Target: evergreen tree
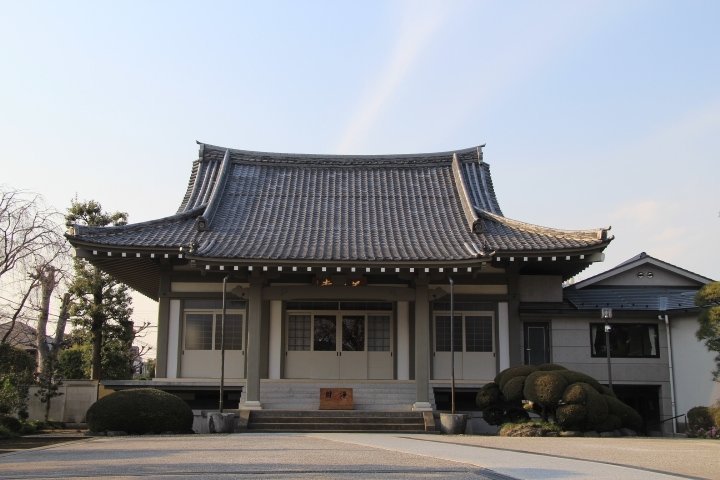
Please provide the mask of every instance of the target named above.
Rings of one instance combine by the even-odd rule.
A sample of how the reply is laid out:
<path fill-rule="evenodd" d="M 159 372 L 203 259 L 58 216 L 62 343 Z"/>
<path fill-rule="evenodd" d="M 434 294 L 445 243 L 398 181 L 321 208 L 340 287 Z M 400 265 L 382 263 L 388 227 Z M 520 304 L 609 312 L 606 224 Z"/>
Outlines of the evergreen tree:
<path fill-rule="evenodd" d="M 90 379 L 108 378 L 103 374 L 103 352 L 107 345 L 115 355 L 118 349 L 124 349 L 129 353 L 135 334 L 131 318 L 132 312 L 130 290 L 128 286 L 119 282 L 111 276 L 83 259 L 76 258 L 74 264 L 74 277 L 69 289 L 74 299 L 70 311 L 73 324 L 89 333 L 92 354 Z M 104 212 L 100 204 L 94 201 L 80 202 L 74 199 L 66 217 L 67 223 L 99 227 L 123 225 L 127 223 L 127 214 L 119 212 L 111 213 Z M 113 377 L 117 378 L 117 372 L 112 372 Z M 128 371 L 132 370 L 128 361 Z"/>
<path fill-rule="evenodd" d="M 719 353 L 715 358 L 716 364 L 716 369 L 713 374 L 715 380 L 720 382 L 720 282 L 714 282 L 704 286 L 697 294 L 695 300 L 696 305 L 702 309 L 699 319 L 700 327 L 697 333 L 698 340 L 705 340 L 706 345 L 709 350 Z"/>

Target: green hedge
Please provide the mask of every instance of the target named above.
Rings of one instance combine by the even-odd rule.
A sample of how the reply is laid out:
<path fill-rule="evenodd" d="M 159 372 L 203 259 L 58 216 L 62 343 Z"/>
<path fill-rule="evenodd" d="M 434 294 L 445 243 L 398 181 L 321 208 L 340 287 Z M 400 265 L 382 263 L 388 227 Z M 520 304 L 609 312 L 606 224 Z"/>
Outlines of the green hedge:
<path fill-rule="evenodd" d="M 87 423 L 91 432 L 121 431 L 133 434 L 174 432 L 172 433 L 192 433 L 193 414 L 186 402 L 174 395 L 153 388 L 140 388 L 118 391 L 100 399 L 90 407 L 87 413 Z"/>

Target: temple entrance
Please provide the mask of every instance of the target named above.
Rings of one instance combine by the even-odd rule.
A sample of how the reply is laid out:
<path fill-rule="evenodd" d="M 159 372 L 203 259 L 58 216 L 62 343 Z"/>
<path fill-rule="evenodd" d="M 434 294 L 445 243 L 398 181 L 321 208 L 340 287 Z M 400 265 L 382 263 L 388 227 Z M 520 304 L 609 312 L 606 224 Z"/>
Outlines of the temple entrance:
<path fill-rule="evenodd" d="M 456 379 L 475 380 L 488 380 L 494 378 L 496 371 L 496 362 L 494 344 L 494 316 L 492 312 L 461 312 L 455 314 L 453 323 L 454 367 Z M 434 318 L 433 378 L 439 380 L 449 379 L 451 375 L 451 342 L 450 338 L 451 328 L 450 314 L 445 313 L 437 313 Z"/>
<path fill-rule="evenodd" d="M 388 312 L 364 312 L 354 311 L 310 312 L 288 311 L 287 317 L 285 363 L 285 378 L 328 379 L 393 379 L 392 327 L 392 314 Z"/>

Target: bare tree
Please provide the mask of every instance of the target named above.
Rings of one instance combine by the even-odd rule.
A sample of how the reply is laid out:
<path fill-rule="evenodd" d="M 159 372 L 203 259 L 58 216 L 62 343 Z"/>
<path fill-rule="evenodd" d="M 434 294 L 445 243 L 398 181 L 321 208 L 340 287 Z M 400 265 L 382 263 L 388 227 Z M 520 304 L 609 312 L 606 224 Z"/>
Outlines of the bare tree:
<path fill-rule="evenodd" d="M 44 282 L 48 285 L 50 271 L 57 272 L 63 262 L 62 258 L 67 256 L 68 248 L 61 232 L 62 216 L 57 212 L 47 208 L 39 195 L 20 191 L 6 187 L 0 187 L 0 289 L 3 293 L 3 301 L 0 305 L 0 320 L 6 327 L 5 333 L 0 339 L 0 343 L 7 343 L 18 321 L 28 322 L 34 319 L 32 296 Z M 45 339 L 45 335 L 38 332 L 38 344 Z M 51 295 L 56 285 L 40 295 Z M 47 324 L 48 313 L 41 314 Z M 44 310 L 42 297 L 40 303 L 41 312 Z M 53 273 L 52 284 L 57 275 Z M 49 296 L 46 308 L 49 308 Z"/>

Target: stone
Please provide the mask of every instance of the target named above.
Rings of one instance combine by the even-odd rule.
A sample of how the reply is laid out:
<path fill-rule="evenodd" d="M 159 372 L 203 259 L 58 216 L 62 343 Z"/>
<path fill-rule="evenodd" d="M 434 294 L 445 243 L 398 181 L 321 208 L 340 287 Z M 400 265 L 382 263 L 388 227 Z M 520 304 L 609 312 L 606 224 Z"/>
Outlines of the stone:
<path fill-rule="evenodd" d="M 636 437 L 638 433 L 633 430 L 628 428 L 622 428 L 618 431 L 624 436 L 631 437 Z"/>
<path fill-rule="evenodd" d="M 585 434 L 581 431 L 562 431 L 558 433 L 560 437 L 583 437 L 584 435 Z"/>
<path fill-rule="evenodd" d="M 600 437 L 600 436 L 598 432 L 593 430 L 594 431 L 588 431 L 584 432 L 583 436 L 586 437 L 596 438 Z"/>

